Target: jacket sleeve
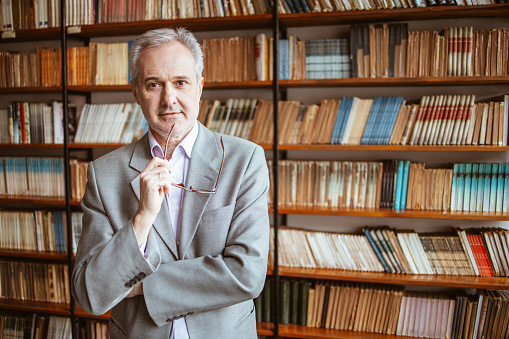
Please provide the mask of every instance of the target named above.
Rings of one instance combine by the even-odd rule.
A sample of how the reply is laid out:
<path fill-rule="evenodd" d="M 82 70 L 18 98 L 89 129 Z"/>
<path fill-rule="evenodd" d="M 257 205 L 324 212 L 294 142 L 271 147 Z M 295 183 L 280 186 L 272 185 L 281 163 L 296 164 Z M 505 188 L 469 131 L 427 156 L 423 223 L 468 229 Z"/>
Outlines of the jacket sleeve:
<path fill-rule="evenodd" d="M 84 214 L 83 221 L 83 228 L 78 248 L 72 277 L 73 281 L 72 292 L 78 303 L 86 312 L 93 314 L 103 314 L 120 302 L 131 290 L 135 285 L 139 283 L 147 276 L 156 271 L 160 261 L 157 249 L 157 243 L 149 238 L 147 245 L 155 248 L 147 259 L 140 253 L 131 219 L 124 220 L 124 224 L 113 226 L 108 215 L 103 199 L 97 186 L 97 180 L 93 161 L 88 166 L 86 191 L 81 203 Z M 120 191 L 119 196 L 128 193 Z"/>

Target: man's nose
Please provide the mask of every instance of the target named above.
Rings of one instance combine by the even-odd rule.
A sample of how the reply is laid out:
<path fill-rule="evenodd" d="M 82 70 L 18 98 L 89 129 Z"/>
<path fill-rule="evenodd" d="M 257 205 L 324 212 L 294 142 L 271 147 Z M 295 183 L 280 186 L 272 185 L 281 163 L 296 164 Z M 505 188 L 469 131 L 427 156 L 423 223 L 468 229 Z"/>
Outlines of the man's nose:
<path fill-rule="evenodd" d="M 161 105 L 165 106 L 166 107 L 172 107 L 176 105 L 177 103 L 177 92 L 175 88 L 170 84 L 165 86 L 162 95 L 161 101 Z"/>

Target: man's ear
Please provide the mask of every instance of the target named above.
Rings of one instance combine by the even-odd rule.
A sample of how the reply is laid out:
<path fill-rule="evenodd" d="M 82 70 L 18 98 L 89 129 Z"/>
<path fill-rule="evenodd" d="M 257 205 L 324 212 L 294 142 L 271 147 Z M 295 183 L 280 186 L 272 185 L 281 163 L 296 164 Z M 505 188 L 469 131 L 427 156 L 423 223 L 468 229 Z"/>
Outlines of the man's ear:
<path fill-rule="evenodd" d="M 199 96 L 201 97 L 203 89 L 204 83 L 204 77 L 201 77 L 200 81 L 199 82 Z"/>

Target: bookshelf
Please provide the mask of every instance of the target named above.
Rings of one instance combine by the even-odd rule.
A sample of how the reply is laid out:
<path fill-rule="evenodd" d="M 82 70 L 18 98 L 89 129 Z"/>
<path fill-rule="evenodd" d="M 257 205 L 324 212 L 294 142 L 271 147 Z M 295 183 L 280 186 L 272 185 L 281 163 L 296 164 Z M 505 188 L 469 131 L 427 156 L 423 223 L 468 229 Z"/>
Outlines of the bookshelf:
<path fill-rule="evenodd" d="M 18 31 L 14 38 L 0 39 L 0 49 L 16 49 L 15 45 L 51 39 L 54 43 L 99 40 L 124 40 L 150 29 L 171 26 L 184 26 L 204 37 L 248 31 L 265 30 L 277 38 L 295 32 L 299 35 L 309 28 L 309 35 L 321 38 L 321 29 L 329 27 L 345 33 L 347 25 L 361 23 L 416 22 L 426 27 L 426 21 L 454 22 L 467 18 L 479 21 L 508 18 L 509 4 L 478 6 L 442 6 L 418 8 L 269 15 L 271 14 L 218 18 L 198 18 L 117 23 L 107 23 L 66 27 L 64 32 L 57 28 Z M 496 95 L 509 93 L 509 76 L 476 76 L 377 78 L 278 80 L 273 81 L 254 81 L 205 83 L 205 97 L 226 96 L 225 92 L 233 90 L 240 96 L 249 91 L 262 91 L 268 100 L 291 99 L 318 102 L 322 99 L 337 96 L 334 91 L 367 97 L 402 89 L 409 98 L 438 86 L 442 92 L 457 92 L 466 88 L 470 93 L 495 91 Z M 428 159 L 438 158 L 441 163 L 450 156 L 458 160 L 508 161 L 509 146 L 334 145 L 327 144 L 296 145 L 274 143 L 261 145 L 276 163 L 275 172 L 277 178 L 277 159 L 382 159 L 411 157 L 417 159 L 422 156 Z M 470 228 L 483 223 L 503 223 L 507 229 L 509 213 L 500 213 L 424 211 L 380 209 L 334 209 L 270 207 L 268 211 L 274 215 L 275 225 L 293 223 L 300 227 L 309 222 L 324 223 L 324 228 L 337 230 L 336 222 L 345 223 L 347 231 L 359 225 L 390 222 L 403 229 L 403 224 L 416 222 L 423 230 L 423 219 L 438 224 L 434 229 L 441 229 L 446 223 L 467 222 Z M 411 286 L 420 288 L 509 289 L 509 278 L 431 275 L 401 275 L 385 273 L 352 272 L 335 270 L 277 267 L 277 258 L 275 267 L 268 267 L 267 275 L 279 281 L 278 277 Z M 32 94 L 43 99 L 49 97 L 59 99 L 62 92 L 64 99 L 81 97 L 88 102 L 109 102 L 111 96 L 120 100 L 129 100 L 131 87 L 127 85 L 64 86 L 54 87 L 0 88 L 1 102 L 8 102 L 12 95 L 21 100 Z M 275 314 L 275 323 L 258 323 L 258 335 L 286 338 L 403 338 L 407 337 L 358 332 L 320 329 L 278 323 L 279 315 Z M 2 152 L 9 156 L 18 151 L 32 155 L 46 152 L 69 156 L 75 153 L 90 160 L 107 151 L 124 144 L 100 143 L 65 143 L 63 144 L 36 144 L 2 145 Z M 0 309 L 107 320 L 109 315 L 91 316 L 79 309 L 73 310 L 70 305 L 22 302 L 17 300 L 1 300 Z M 78 210 L 79 202 L 68 199 L 8 197 L 0 199 L 0 206 L 9 208 L 13 206 Z M 21 261 L 66 262 L 70 265 L 69 255 L 23 251 L 0 250 L 0 256 L 9 260 Z M 280 299 L 275 291 L 274 308 L 278 309 Z M 274 109 L 277 121 L 278 108 L 276 103 Z"/>
<path fill-rule="evenodd" d="M 450 225 L 466 225 L 472 228 L 488 225 L 498 225 L 507 229 L 508 214 L 502 213 L 433 211 L 381 209 L 297 207 L 280 206 L 270 211 L 279 215 L 279 223 L 302 230 L 347 233 L 357 234 L 361 227 L 368 225 L 390 225 L 396 229 L 415 229 L 421 232 L 448 232 Z M 450 76 L 445 77 L 410 77 L 280 80 L 279 85 L 283 90 L 283 99 L 315 104 L 324 99 L 331 99 L 346 96 L 357 96 L 363 98 L 396 94 L 408 98 L 435 92 L 436 87 L 440 93 L 479 93 L 481 97 L 508 93 L 507 76 Z M 338 38 L 348 36 L 346 26 L 354 24 L 372 24 L 398 22 L 406 22 L 420 30 L 427 30 L 428 22 L 432 30 L 441 30 L 437 27 L 460 26 L 468 18 L 484 28 L 487 22 L 504 17 L 494 13 L 497 7 L 501 12 L 507 11 L 507 4 L 477 8 L 473 6 L 447 7 L 443 6 L 390 10 L 352 11 L 346 12 L 283 14 L 279 16 L 284 38 L 294 34 L 302 40 Z M 410 159 L 439 165 L 454 162 L 482 161 L 491 162 L 508 162 L 507 146 L 486 147 L 463 145 L 373 145 L 283 144 L 277 146 L 282 159 L 311 161 L 316 160 L 380 161 L 384 159 Z M 277 270 L 280 277 L 292 281 L 333 281 L 373 284 L 401 285 L 410 290 L 427 291 L 455 289 L 494 289 L 507 290 L 509 281 L 506 277 L 494 277 L 404 274 L 336 270 L 332 269 L 288 267 L 279 266 Z M 308 327 L 280 323 L 275 331 L 283 338 L 401 338 L 401 336 Z M 503 29 L 508 25 L 499 20 Z"/>

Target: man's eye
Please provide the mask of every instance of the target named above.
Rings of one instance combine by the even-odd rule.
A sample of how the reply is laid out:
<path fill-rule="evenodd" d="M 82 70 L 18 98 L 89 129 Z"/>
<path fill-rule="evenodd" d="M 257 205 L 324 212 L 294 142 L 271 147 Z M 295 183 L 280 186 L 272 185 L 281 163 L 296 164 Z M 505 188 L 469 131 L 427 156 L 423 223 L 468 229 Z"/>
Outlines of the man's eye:
<path fill-rule="evenodd" d="M 188 83 L 186 81 L 182 80 L 178 80 L 177 83 L 178 86 L 184 86 Z"/>
<path fill-rule="evenodd" d="M 150 83 L 149 82 L 148 87 L 153 88 L 157 88 L 159 84 L 157 83 Z"/>

